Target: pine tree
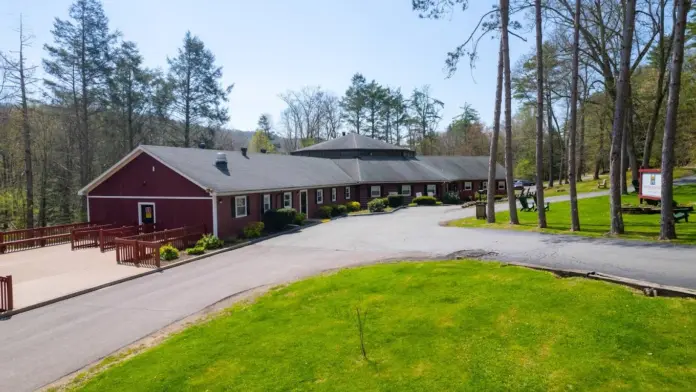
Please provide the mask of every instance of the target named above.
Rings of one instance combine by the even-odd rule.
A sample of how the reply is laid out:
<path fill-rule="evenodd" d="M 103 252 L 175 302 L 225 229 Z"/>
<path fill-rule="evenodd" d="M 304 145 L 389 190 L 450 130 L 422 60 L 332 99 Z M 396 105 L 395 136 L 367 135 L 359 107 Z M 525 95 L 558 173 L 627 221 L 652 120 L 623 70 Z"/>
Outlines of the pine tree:
<path fill-rule="evenodd" d="M 92 178 L 93 153 L 94 149 L 92 116 L 102 102 L 106 101 L 107 81 L 113 66 L 110 54 L 117 35 L 109 31 L 107 18 L 104 13 L 101 2 L 97 0 L 78 0 L 69 8 L 69 20 L 55 19 L 52 32 L 55 44 L 44 46 L 48 56 L 44 61 L 45 72 L 51 77 L 45 80 L 45 84 L 57 102 L 69 105 L 75 116 L 75 123 L 79 125 L 76 137 L 79 154 L 79 186 L 85 186 Z M 82 204 L 83 217 L 86 213 L 86 198 Z"/>
<path fill-rule="evenodd" d="M 273 138 L 271 132 L 272 128 L 272 124 L 271 115 L 267 113 L 264 113 L 260 115 L 258 122 L 258 128 L 264 132 L 266 136 L 269 140 Z"/>
<path fill-rule="evenodd" d="M 351 130 L 359 135 L 363 131 L 365 122 L 366 105 L 367 98 L 366 97 L 366 81 L 363 75 L 357 72 L 351 79 L 351 85 L 347 90 L 340 104 L 343 111 L 343 115 Z"/>
<path fill-rule="evenodd" d="M 196 125 L 215 126 L 223 124 L 229 120 L 228 109 L 221 106 L 227 101 L 233 85 L 225 87 L 220 83 L 222 76 L 222 67 L 215 66 L 215 57 L 199 38 L 193 36 L 189 30 L 184 37 L 183 44 L 175 58 L 168 58 L 170 80 L 173 85 L 173 93 L 174 99 L 173 114 L 184 123 L 183 145 L 188 148 L 191 144 L 191 132 Z"/>
<path fill-rule="evenodd" d="M 367 126 L 366 133 L 372 138 L 386 139 L 379 134 L 382 126 L 382 115 L 385 105 L 385 100 L 387 96 L 386 90 L 374 80 L 373 80 L 366 86 L 365 93 L 366 114 Z"/>

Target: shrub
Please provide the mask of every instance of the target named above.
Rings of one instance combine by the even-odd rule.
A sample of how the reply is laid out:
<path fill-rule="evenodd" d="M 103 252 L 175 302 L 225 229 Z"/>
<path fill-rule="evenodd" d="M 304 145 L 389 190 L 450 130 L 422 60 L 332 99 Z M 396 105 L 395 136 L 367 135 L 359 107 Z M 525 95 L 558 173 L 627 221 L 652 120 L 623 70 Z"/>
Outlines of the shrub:
<path fill-rule="evenodd" d="M 306 214 L 302 213 L 297 213 L 296 215 L 293 223 L 299 226 L 305 225 L 304 224 L 306 220 Z"/>
<path fill-rule="evenodd" d="M 368 210 L 371 212 L 380 212 L 384 211 L 385 208 L 384 199 L 374 199 L 369 202 L 368 203 Z"/>
<path fill-rule="evenodd" d="M 211 234 L 205 234 L 201 239 L 196 242 L 196 247 L 201 247 L 206 250 L 217 249 L 222 247 L 224 243 L 218 237 Z"/>
<path fill-rule="evenodd" d="M 245 238 L 250 239 L 257 238 L 261 236 L 264 229 L 264 222 L 250 222 L 245 226 L 243 230 L 243 234 Z"/>
<path fill-rule="evenodd" d="M 346 203 L 347 211 L 350 212 L 355 212 L 360 211 L 361 207 L 359 202 L 355 201 L 351 201 Z"/>
<path fill-rule="evenodd" d="M 339 204 L 337 205 L 332 205 L 332 216 L 334 217 L 344 215 L 347 213 L 347 208 L 345 205 L 341 205 Z"/>
<path fill-rule="evenodd" d="M 462 201 L 457 192 L 447 192 L 442 198 L 442 202 L 445 204 L 460 204 L 463 202 Z"/>
<path fill-rule="evenodd" d="M 408 207 L 415 207 L 418 205 L 415 203 L 410 203 L 409 202 Z"/>
<path fill-rule="evenodd" d="M 160 258 L 161 260 L 170 261 L 179 258 L 179 253 L 178 249 L 177 249 L 170 244 L 163 245 L 165 246 L 160 247 Z"/>
<path fill-rule="evenodd" d="M 199 247 L 197 246 L 195 247 L 186 249 L 186 253 L 189 255 L 200 255 L 205 253 L 205 249 L 203 247 Z"/>
<path fill-rule="evenodd" d="M 404 203 L 404 196 L 402 195 L 390 195 L 387 197 L 388 205 L 389 207 L 396 208 L 402 206 Z"/>
<path fill-rule="evenodd" d="M 292 208 L 280 208 L 282 209 L 272 210 L 266 211 L 263 216 L 263 221 L 265 229 L 270 232 L 275 232 L 283 230 L 287 225 L 294 223 L 297 215 L 297 211 Z"/>
<path fill-rule="evenodd" d="M 322 219 L 330 219 L 332 216 L 333 210 L 332 206 L 321 206 L 319 209 L 318 216 Z"/>
<path fill-rule="evenodd" d="M 437 201 L 438 200 L 434 197 L 430 196 L 421 196 L 413 199 L 413 203 L 415 203 L 420 206 L 421 205 L 427 205 L 429 206 L 436 205 Z"/>
<path fill-rule="evenodd" d="M 442 203 L 444 202 L 438 201 L 435 203 L 436 206 L 440 206 L 444 204 Z"/>

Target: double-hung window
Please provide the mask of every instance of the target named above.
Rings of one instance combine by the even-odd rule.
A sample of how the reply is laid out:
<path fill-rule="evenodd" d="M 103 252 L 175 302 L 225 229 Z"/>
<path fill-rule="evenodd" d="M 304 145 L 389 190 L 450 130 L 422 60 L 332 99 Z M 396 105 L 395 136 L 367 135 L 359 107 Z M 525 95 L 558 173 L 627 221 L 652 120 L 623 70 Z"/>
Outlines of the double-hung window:
<path fill-rule="evenodd" d="M 499 181 L 498 184 L 498 190 L 505 190 L 506 188 L 505 186 L 505 182 L 503 181 Z"/>
<path fill-rule="evenodd" d="M 271 201 L 271 195 L 269 194 L 264 194 L 263 197 L 263 212 L 265 212 L 271 209 L 272 208 Z"/>
<path fill-rule="evenodd" d="M 349 187 L 345 187 L 345 198 L 346 200 L 350 200 L 351 198 L 351 188 Z"/>
<path fill-rule="evenodd" d="M 428 184 L 426 187 L 426 194 L 429 196 L 435 196 L 436 194 L 436 185 L 434 184 Z"/>
<path fill-rule="evenodd" d="M 375 186 L 371 186 L 371 192 L 370 194 L 371 198 L 377 198 L 381 197 L 381 186 L 377 185 Z"/>
<path fill-rule="evenodd" d="M 316 192 L 316 203 L 319 204 L 323 204 L 323 189 L 317 189 Z"/>
<path fill-rule="evenodd" d="M 488 183 L 487 181 L 483 181 L 481 184 L 480 188 L 483 190 L 487 190 L 488 188 Z"/>
<path fill-rule="evenodd" d="M 331 196 L 332 202 L 336 202 L 337 198 L 337 192 L 336 188 L 331 188 Z"/>
<path fill-rule="evenodd" d="M 285 192 L 283 198 L 284 196 L 283 207 L 286 208 L 292 208 L 292 193 L 290 192 Z"/>
<path fill-rule="evenodd" d="M 467 191 L 471 191 L 472 189 L 472 182 L 468 181 L 467 180 L 464 184 L 464 190 Z"/>
<path fill-rule="evenodd" d="M 401 188 L 401 195 L 406 196 L 411 196 L 411 185 L 402 185 Z"/>
<path fill-rule="evenodd" d="M 235 199 L 235 217 L 237 218 L 246 217 L 247 215 L 247 196 L 236 196 Z"/>

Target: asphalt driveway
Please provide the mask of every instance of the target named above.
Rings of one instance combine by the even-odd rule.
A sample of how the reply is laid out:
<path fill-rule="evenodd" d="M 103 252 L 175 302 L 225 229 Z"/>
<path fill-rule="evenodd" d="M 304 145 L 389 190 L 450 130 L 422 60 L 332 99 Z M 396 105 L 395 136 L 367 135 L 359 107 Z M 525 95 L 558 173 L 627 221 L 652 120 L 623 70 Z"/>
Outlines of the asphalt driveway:
<path fill-rule="evenodd" d="M 0 322 L 0 390 L 17 391 L 34 390 L 107 355 L 122 347 L 233 294 L 263 285 L 283 283 L 331 269 L 352 266 L 387 259 L 439 257 L 462 250 L 481 250 L 492 253 L 489 258 L 568 268 L 591 270 L 665 284 L 696 288 L 696 249 L 675 246 L 545 235 L 534 233 L 463 229 L 438 226 L 439 222 L 472 215 L 473 210 L 454 207 L 418 207 L 387 215 L 344 218 L 168 270 L 25 313 Z"/>

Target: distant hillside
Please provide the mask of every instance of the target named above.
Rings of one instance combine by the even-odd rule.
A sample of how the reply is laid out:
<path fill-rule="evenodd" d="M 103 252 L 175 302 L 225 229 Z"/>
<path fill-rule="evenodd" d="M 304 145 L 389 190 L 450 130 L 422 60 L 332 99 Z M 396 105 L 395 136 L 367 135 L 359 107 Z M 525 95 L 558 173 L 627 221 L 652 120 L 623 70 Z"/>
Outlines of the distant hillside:
<path fill-rule="evenodd" d="M 243 147 L 247 147 L 255 132 L 232 129 L 233 130 L 223 129 L 216 137 L 216 146 L 219 148 L 229 150 L 236 150 Z M 277 152 L 284 153 L 288 153 L 286 146 L 285 139 L 281 137 L 275 137 L 272 141 L 275 146 Z"/>

